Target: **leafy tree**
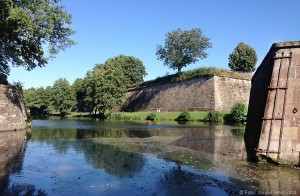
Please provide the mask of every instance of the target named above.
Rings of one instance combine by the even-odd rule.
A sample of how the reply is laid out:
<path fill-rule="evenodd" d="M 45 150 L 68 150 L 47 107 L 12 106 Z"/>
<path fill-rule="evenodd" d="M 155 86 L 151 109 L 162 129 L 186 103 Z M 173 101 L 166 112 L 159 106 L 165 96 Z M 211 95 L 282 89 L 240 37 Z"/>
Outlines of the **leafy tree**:
<path fill-rule="evenodd" d="M 197 62 L 199 58 L 202 59 L 206 58 L 208 54 L 204 51 L 212 46 L 210 39 L 202 35 L 202 31 L 199 27 L 194 29 L 181 31 L 181 29 L 174 30 L 166 34 L 165 42 L 165 46 L 157 45 L 157 50 L 156 54 L 159 60 L 164 60 L 164 65 L 168 66 L 172 69 L 177 69 L 179 74 L 181 73 L 181 69 L 189 64 Z"/>
<path fill-rule="evenodd" d="M 233 107 L 231 110 L 232 121 L 233 120 L 235 122 L 245 122 L 247 118 L 247 114 L 248 110 L 246 104 L 245 104 L 242 102 L 237 102 Z"/>
<path fill-rule="evenodd" d="M 75 93 L 71 87 L 70 86 L 69 82 L 64 78 L 59 78 L 61 79 L 56 80 L 53 85 L 52 88 L 52 96 L 51 96 L 54 108 L 60 112 L 62 116 L 65 116 L 72 107 L 76 105 L 76 98 Z"/>
<path fill-rule="evenodd" d="M 109 65 L 97 64 L 92 71 L 87 73 L 85 80 L 86 90 L 86 94 L 85 101 L 88 106 L 89 110 L 95 114 L 99 113 L 100 118 L 104 118 L 107 113 L 109 113 L 112 108 L 117 105 L 122 103 L 125 90 L 124 82 L 124 77 L 123 73 L 121 69 L 117 67 L 113 67 Z"/>
<path fill-rule="evenodd" d="M 75 32 L 70 28 L 71 20 L 71 15 L 64 11 L 64 7 L 59 4 L 60 0 L 0 0 L 0 71 L 8 75 L 10 71 L 9 65 L 22 66 L 27 70 L 31 70 L 38 66 L 42 67 L 46 65 L 50 57 L 51 58 L 60 51 L 76 43 L 69 37 Z M 50 56 L 46 56 L 44 50 L 48 46 Z"/>
<path fill-rule="evenodd" d="M 79 111 L 82 112 L 85 110 L 85 106 L 84 99 L 86 92 L 84 83 L 84 79 L 80 78 L 77 78 L 74 82 L 71 87 L 74 92 L 75 92 L 76 96 L 77 104 L 76 106 Z"/>
<path fill-rule="evenodd" d="M 113 58 L 108 59 L 105 63 L 105 65 L 115 67 L 120 67 L 123 72 L 125 77 L 124 78 L 124 85 L 127 87 L 137 84 L 139 84 L 143 82 L 144 81 L 143 79 L 147 74 L 147 73 L 142 61 L 140 59 L 130 56 L 120 55 Z"/>
<path fill-rule="evenodd" d="M 256 69 L 255 66 L 257 61 L 257 57 L 256 53 L 254 49 L 248 45 L 242 42 L 240 42 L 234 50 L 229 56 L 229 62 L 228 66 L 229 66 L 231 70 L 245 72 L 252 72 Z"/>
<path fill-rule="evenodd" d="M 44 116 L 48 115 L 51 111 L 52 110 L 51 99 L 51 95 L 52 91 L 50 86 L 46 88 L 41 87 L 41 88 L 34 89 L 36 88 L 31 88 L 23 91 L 24 99 L 26 106 L 30 111 L 30 115 L 33 116 Z"/>

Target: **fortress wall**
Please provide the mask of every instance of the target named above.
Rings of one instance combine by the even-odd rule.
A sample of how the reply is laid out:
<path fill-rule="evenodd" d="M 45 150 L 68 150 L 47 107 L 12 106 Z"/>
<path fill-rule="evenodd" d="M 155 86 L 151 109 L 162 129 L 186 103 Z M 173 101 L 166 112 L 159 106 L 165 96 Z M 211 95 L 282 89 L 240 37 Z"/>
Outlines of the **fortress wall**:
<path fill-rule="evenodd" d="M 229 111 L 237 101 L 242 101 L 248 105 L 249 94 L 251 86 L 250 80 L 244 80 L 225 77 L 212 76 L 210 77 L 199 78 L 176 83 L 172 83 L 155 86 L 152 86 L 132 89 L 127 92 L 125 97 L 126 99 L 125 103 L 122 105 L 120 110 L 132 112 L 137 111 L 155 111 L 159 109 L 162 111 L 180 111 L 184 110 L 195 111 L 210 111 L 214 110 L 221 111 Z"/>
<path fill-rule="evenodd" d="M 26 113 L 22 96 L 19 91 L 15 88 L 9 87 L 5 85 L 0 84 L 0 131 L 15 130 L 23 129 L 26 128 L 26 123 L 27 117 Z"/>

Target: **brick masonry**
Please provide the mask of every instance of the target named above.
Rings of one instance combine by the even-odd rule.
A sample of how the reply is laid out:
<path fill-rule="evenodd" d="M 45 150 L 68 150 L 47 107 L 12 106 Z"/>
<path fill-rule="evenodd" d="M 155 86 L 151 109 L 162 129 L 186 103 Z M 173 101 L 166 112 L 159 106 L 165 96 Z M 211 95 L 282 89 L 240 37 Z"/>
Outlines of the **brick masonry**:
<path fill-rule="evenodd" d="M 132 112 L 137 111 L 156 111 L 157 109 L 161 109 L 161 111 L 180 111 L 184 110 L 195 111 L 229 111 L 238 100 L 248 104 L 249 95 L 251 86 L 250 80 L 235 79 L 227 77 L 211 76 L 212 77 L 207 77 L 190 80 L 177 83 L 171 83 L 162 85 L 139 88 L 129 90 L 126 94 L 126 102 L 122 105 L 120 110 Z"/>
<path fill-rule="evenodd" d="M 26 123 L 27 117 L 26 112 L 21 94 L 18 90 L 14 88 L 10 88 L 6 85 L 4 85 L 0 84 L 0 131 L 13 130 L 17 130 L 26 128 Z"/>

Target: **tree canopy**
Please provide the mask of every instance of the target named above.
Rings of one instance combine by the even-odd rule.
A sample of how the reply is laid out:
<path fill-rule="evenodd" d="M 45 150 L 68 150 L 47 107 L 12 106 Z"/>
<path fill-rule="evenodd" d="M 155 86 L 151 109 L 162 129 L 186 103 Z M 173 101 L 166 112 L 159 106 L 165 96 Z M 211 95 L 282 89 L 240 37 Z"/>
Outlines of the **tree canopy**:
<path fill-rule="evenodd" d="M 60 78 L 54 82 L 52 89 L 52 96 L 51 96 L 53 107 L 60 112 L 62 116 L 66 115 L 71 108 L 76 105 L 76 98 L 75 93 L 71 87 L 68 81 L 64 78 Z"/>
<path fill-rule="evenodd" d="M 106 66 L 117 67 L 119 67 L 124 74 L 124 84 L 126 87 L 130 87 L 130 86 L 142 83 L 144 81 L 143 79 L 147 74 L 145 67 L 143 64 L 143 62 L 139 59 L 132 56 L 131 56 L 120 55 L 113 58 L 109 58 L 105 63 Z"/>
<path fill-rule="evenodd" d="M 24 100 L 26 104 L 26 107 L 31 110 L 30 111 L 31 116 L 44 116 L 48 115 L 51 111 L 51 97 L 52 91 L 51 87 L 47 87 L 47 88 L 40 87 L 41 88 L 32 88 L 23 91 L 24 96 Z"/>
<path fill-rule="evenodd" d="M 85 110 L 85 107 L 84 98 L 86 94 L 86 91 L 84 81 L 85 83 L 84 79 L 80 78 L 77 78 L 73 83 L 71 86 L 71 87 L 74 92 L 76 96 L 77 104 L 76 103 L 77 110 L 81 112 Z"/>
<path fill-rule="evenodd" d="M 68 80 L 61 78 L 55 81 L 52 86 L 46 89 L 40 88 L 36 89 L 32 88 L 24 91 L 25 101 L 32 115 L 46 115 L 53 110 L 59 111 L 62 115 L 66 115 L 70 110 L 75 111 L 95 113 L 94 117 L 104 118 L 112 109 L 114 107 L 121 104 L 124 99 L 125 91 L 127 87 L 143 82 L 143 78 L 146 74 L 145 68 L 142 61 L 134 57 L 121 55 L 106 60 L 104 64 L 96 64 L 92 70 L 87 72 L 85 78 L 77 78 L 70 87 Z"/>
<path fill-rule="evenodd" d="M 212 47 L 212 45 L 209 38 L 205 37 L 202 33 L 202 31 L 199 27 L 194 29 L 181 31 L 181 29 L 173 30 L 166 34 L 165 42 L 165 46 L 157 45 L 157 50 L 156 54 L 158 59 L 164 61 L 164 65 L 168 66 L 172 69 L 177 69 L 179 74 L 182 68 L 188 65 L 196 62 L 200 59 L 206 58 L 208 54 L 204 51 L 207 49 Z"/>
<path fill-rule="evenodd" d="M 92 71 L 88 72 L 85 78 L 86 94 L 85 101 L 90 111 L 93 111 L 95 114 L 99 112 L 100 118 L 104 118 L 107 113 L 115 106 L 122 103 L 123 98 L 125 90 L 124 82 L 124 76 L 122 71 L 117 67 L 112 67 L 109 65 L 97 64 Z"/>
<path fill-rule="evenodd" d="M 233 52 L 229 55 L 229 61 L 228 65 L 231 70 L 245 72 L 252 72 L 256 69 L 255 67 L 257 60 L 257 56 L 255 50 L 250 46 L 242 42 L 240 42 L 236 47 Z"/>
<path fill-rule="evenodd" d="M 27 70 L 31 70 L 38 66 L 41 67 L 45 66 L 50 58 L 51 58 L 60 51 L 76 43 L 69 37 L 75 32 L 70 28 L 71 20 L 71 15 L 64 11 L 64 7 L 58 4 L 61 0 L 1 0 L 0 3 L 0 72 L 8 75 L 10 71 L 10 64 L 14 66 L 23 66 Z M 48 48 L 49 55 L 45 55 L 44 48 Z"/>

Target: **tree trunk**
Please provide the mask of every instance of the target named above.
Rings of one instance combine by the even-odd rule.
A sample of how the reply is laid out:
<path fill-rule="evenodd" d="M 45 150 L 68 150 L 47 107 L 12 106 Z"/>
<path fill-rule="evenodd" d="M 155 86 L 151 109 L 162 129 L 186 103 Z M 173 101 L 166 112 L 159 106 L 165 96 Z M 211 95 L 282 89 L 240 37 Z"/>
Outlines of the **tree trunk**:
<path fill-rule="evenodd" d="M 181 71 L 182 67 L 178 67 L 178 75 L 182 74 L 181 73 Z"/>

